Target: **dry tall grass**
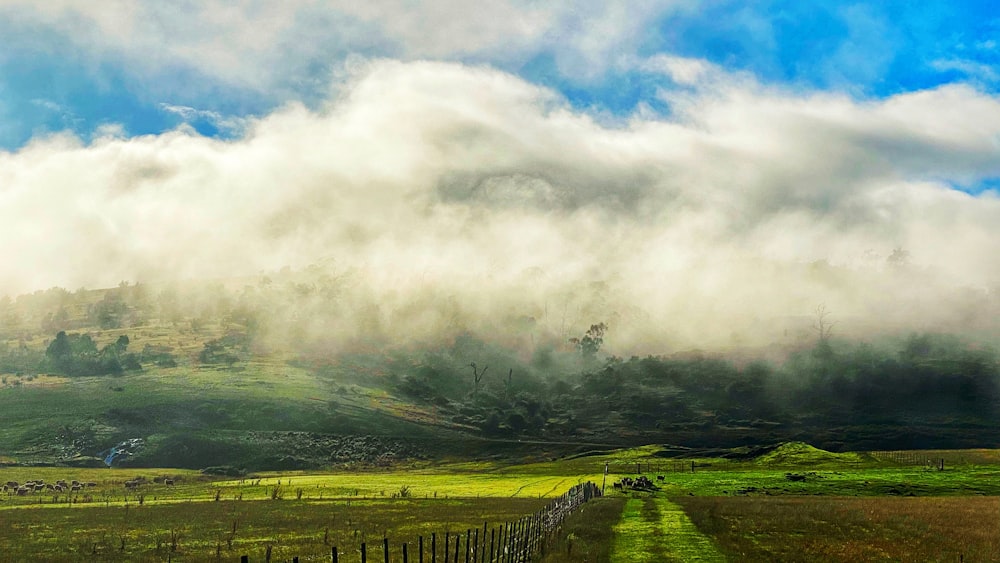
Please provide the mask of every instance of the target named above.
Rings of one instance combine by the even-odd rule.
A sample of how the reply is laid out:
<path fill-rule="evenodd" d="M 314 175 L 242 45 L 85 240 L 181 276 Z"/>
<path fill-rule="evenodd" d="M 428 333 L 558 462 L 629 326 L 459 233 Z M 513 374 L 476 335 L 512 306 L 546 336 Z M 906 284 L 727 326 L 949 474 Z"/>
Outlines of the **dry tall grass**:
<path fill-rule="evenodd" d="M 1000 497 L 845 498 L 841 497 L 685 497 L 675 500 L 683 506 L 698 528 L 715 539 L 722 550 L 735 560 L 744 561 L 794 562 L 945 561 L 1000 561 Z"/>

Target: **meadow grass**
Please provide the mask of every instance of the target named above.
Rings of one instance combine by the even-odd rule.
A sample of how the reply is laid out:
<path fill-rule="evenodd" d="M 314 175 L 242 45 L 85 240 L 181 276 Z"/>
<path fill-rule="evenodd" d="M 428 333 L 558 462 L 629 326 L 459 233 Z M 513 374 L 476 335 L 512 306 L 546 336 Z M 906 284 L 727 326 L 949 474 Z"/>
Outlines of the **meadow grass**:
<path fill-rule="evenodd" d="M 172 559 L 182 561 L 232 560 L 244 552 L 259 561 L 269 545 L 275 560 L 328 557 L 331 545 L 341 546 L 348 562 L 362 540 L 379 545 L 384 534 L 396 546 L 432 532 L 459 531 L 515 519 L 536 510 L 572 486 L 588 480 L 601 485 L 605 463 L 617 468 L 645 460 L 656 469 L 655 447 L 601 453 L 534 464 L 468 461 L 405 469 L 370 468 L 364 471 L 298 472 L 263 472 L 238 478 L 208 476 L 193 470 L 0 466 L 0 481 L 77 479 L 98 484 L 74 495 L 45 492 L 27 496 L 0 496 L 0 552 L 14 560 L 78 561 L 82 560 L 135 561 Z M 812 467 L 786 458 L 776 467 L 756 462 L 700 464 L 695 472 L 662 472 L 657 493 L 622 492 L 610 487 L 623 473 L 608 474 L 608 497 L 586 506 L 556 534 L 548 558 L 552 561 L 667 561 L 720 560 L 713 546 L 738 561 L 804 561 L 927 560 L 995 560 L 1000 558 L 1000 525 L 989 524 L 1000 510 L 1000 468 L 995 465 L 955 466 L 942 471 L 883 463 L 871 467 L 848 462 L 839 468 L 827 459 Z M 175 485 L 149 484 L 132 493 L 122 485 L 127 479 L 175 478 Z"/>
<path fill-rule="evenodd" d="M 332 546 L 338 546 L 343 562 L 358 561 L 358 547 L 366 541 L 373 551 L 388 536 L 395 553 L 404 541 L 415 547 L 421 534 L 429 550 L 431 533 L 439 533 L 439 551 L 446 532 L 464 534 L 466 530 L 515 520 L 546 505 L 547 499 L 494 497 L 487 499 L 409 499 L 308 501 L 304 500 L 189 502 L 165 504 L 137 504 L 108 506 L 98 503 L 86 509 L 76 505 L 56 511 L 27 509 L 0 511 L 0 548 L 3 560 L 60 562 L 92 560 L 115 561 L 194 561 L 238 560 L 240 555 L 249 554 L 253 560 L 260 560 L 269 545 L 276 560 L 328 560 Z"/>

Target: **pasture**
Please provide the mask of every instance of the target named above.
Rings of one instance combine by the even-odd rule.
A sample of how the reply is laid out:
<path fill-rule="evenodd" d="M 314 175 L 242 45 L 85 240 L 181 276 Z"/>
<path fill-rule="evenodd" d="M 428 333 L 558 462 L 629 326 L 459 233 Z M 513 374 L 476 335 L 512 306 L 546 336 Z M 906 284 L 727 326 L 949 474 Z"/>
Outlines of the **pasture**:
<path fill-rule="evenodd" d="M 947 452 L 952 458 L 941 472 L 937 464 L 905 466 L 891 460 L 856 454 L 831 454 L 792 443 L 766 455 L 740 461 L 712 458 L 673 460 L 659 457 L 660 447 L 646 447 L 522 465 L 481 462 L 452 463 L 420 468 L 327 472 L 266 472 L 239 478 L 211 476 L 187 469 L 90 469 L 59 467 L 3 467 L 0 482 L 71 479 L 96 482 L 96 486 L 73 494 L 46 492 L 0 496 L 0 548 L 4 560 L 88 561 L 237 561 L 244 553 L 261 562 L 269 549 L 274 560 L 328 561 L 332 545 L 339 546 L 342 561 L 360 561 L 358 547 L 362 541 L 381 546 L 382 537 L 390 538 L 396 559 L 400 543 L 416 544 L 418 536 L 452 534 L 513 520 L 532 513 L 579 482 L 601 483 L 608 463 L 607 496 L 582 506 L 553 539 L 544 561 L 797 561 L 996 560 L 1000 555 L 1000 468 L 992 451 Z M 656 491 L 617 490 L 612 484 L 638 469 L 651 476 Z M 147 480 L 135 490 L 125 490 L 125 480 Z"/>

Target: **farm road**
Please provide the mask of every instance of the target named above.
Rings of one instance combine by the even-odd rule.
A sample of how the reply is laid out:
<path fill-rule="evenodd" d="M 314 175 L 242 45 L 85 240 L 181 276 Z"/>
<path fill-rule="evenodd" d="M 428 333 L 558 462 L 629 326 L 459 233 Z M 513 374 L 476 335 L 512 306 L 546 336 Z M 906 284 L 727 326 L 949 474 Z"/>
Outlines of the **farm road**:
<path fill-rule="evenodd" d="M 612 561 L 628 563 L 638 563 L 672 561 L 681 562 L 716 562 L 723 563 L 727 560 L 717 549 L 713 543 L 696 528 L 680 506 L 663 497 L 629 498 L 623 512 L 622 519 L 615 527 L 615 538 L 612 547 Z"/>

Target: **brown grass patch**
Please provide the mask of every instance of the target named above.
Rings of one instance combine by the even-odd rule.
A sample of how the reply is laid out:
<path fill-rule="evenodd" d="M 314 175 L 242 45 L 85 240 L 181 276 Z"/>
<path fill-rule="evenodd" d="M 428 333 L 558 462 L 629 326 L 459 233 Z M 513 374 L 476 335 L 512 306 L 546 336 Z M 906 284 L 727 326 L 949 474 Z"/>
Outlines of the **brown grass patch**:
<path fill-rule="evenodd" d="M 1000 497 L 850 498 L 782 497 L 682 497 L 674 500 L 681 504 L 699 529 L 714 538 L 727 555 L 739 561 L 802 561 L 825 562 L 900 561 L 996 561 L 1000 558 Z"/>
<path fill-rule="evenodd" d="M 604 497 L 591 501 L 569 516 L 545 545 L 545 555 L 540 559 L 540 563 L 603 563 L 610 562 L 610 552 L 614 534 L 613 527 L 620 520 L 626 499 L 622 497 Z"/>

